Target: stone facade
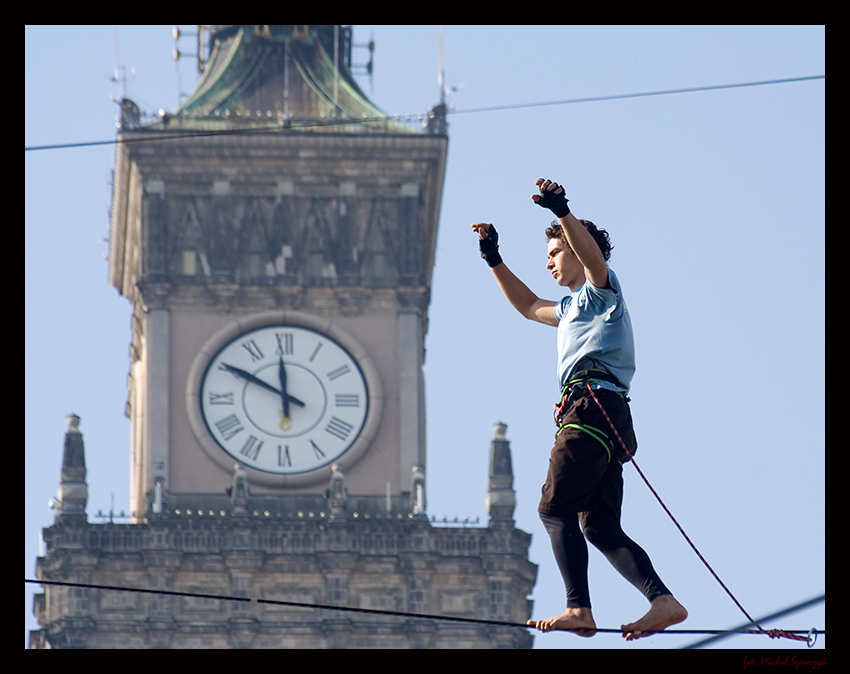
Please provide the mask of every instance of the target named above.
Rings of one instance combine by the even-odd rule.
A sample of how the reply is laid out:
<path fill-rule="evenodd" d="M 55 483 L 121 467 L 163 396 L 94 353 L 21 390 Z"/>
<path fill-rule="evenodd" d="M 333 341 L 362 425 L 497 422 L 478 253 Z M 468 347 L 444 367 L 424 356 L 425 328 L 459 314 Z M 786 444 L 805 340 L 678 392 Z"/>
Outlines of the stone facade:
<path fill-rule="evenodd" d="M 374 518 L 343 522 L 322 518 L 319 513 L 282 521 L 261 516 L 244 519 L 189 516 L 139 525 L 101 524 L 58 524 L 44 531 L 48 554 L 38 563 L 38 576 L 102 585 L 172 590 L 182 592 L 474 618 L 523 624 L 531 612 L 526 595 L 533 585 L 536 568 L 526 560 L 529 536 L 516 530 L 437 528 L 422 520 Z M 32 645 L 41 648 L 529 648 L 533 638 L 527 629 L 312 609 L 217 599 L 48 586 L 35 611 L 44 629 L 32 635 Z"/>
<path fill-rule="evenodd" d="M 148 517 L 143 524 L 89 523 L 74 496 L 68 503 L 56 501 L 56 523 L 44 530 L 45 556 L 37 560 L 36 575 L 39 580 L 170 591 L 180 595 L 125 592 L 44 584 L 44 594 L 35 595 L 34 612 L 42 629 L 31 633 L 30 648 L 531 648 L 534 636 L 525 628 L 276 605 L 262 600 L 466 618 L 522 624 L 532 615 L 531 593 L 538 569 L 527 558 L 531 536 L 513 526 L 509 480 L 510 451 L 501 425 L 493 442 L 493 455 L 500 455 L 500 465 L 490 465 L 502 482 L 488 503 L 500 502 L 498 517 L 491 516 L 488 527 L 434 527 L 416 508 L 377 499 L 347 497 L 344 489 L 329 489 L 325 498 L 262 499 L 231 489 L 231 494 L 198 499 L 206 508 L 185 506 Z M 74 444 L 77 468 L 83 456 L 82 437 L 76 427 L 68 432 Z M 228 601 L 222 597 L 252 598 L 260 601 Z"/>

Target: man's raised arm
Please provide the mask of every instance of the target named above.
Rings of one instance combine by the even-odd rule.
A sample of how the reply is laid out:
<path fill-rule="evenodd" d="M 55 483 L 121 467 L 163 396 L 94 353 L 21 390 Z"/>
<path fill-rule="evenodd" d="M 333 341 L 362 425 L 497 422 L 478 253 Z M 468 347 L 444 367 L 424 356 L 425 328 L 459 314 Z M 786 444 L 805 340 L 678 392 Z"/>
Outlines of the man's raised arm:
<path fill-rule="evenodd" d="M 586 276 L 594 286 L 605 289 L 608 285 L 608 271 L 607 264 L 598 245 L 588 231 L 570 211 L 568 206 L 564 188 L 553 181 L 540 178 L 535 183 L 540 189 L 540 195 L 532 195 L 532 199 L 539 205 L 552 211 L 558 219 L 568 244 L 584 268 Z"/>
<path fill-rule="evenodd" d="M 479 245 L 482 256 L 490 267 L 497 282 L 505 297 L 516 310 L 527 319 L 553 326 L 558 324 L 554 316 L 554 310 L 555 302 L 539 298 L 506 266 L 498 252 L 498 235 L 495 229 L 491 224 L 483 223 L 474 223 L 471 228 L 479 234 Z"/>

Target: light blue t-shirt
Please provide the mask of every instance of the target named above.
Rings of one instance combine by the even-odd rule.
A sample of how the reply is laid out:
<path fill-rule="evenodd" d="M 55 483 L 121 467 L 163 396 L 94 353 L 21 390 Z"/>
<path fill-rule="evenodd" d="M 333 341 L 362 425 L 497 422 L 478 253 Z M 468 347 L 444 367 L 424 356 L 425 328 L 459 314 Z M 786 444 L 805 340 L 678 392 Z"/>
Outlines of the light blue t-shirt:
<path fill-rule="evenodd" d="M 589 362 L 581 363 L 586 357 L 594 358 L 626 387 L 627 393 L 635 371 L 635 354 L 633 333 L 629 313 L 616 275 L 609 268 L 608 273 L 610 288 L 603 289 L 595 286 L 588 280 L 573 294 L 565 297 L 554 307 L 554 315 L 558 322 L 558 377 L 562 388 L 574 372 L 593 366 Z M 598 387 L 620 390 L 616 385 L 602 381 Z"/>

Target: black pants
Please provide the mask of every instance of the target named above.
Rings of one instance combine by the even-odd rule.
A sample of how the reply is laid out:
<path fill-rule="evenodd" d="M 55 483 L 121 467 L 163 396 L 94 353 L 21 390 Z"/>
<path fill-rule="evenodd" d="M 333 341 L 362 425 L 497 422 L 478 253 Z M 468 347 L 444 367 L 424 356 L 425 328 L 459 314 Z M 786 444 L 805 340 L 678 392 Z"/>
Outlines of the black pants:
<path fill-rule="evenodd" d="M 601 551 L 618 572 L 644 594 L 650 602 L 661 595 L 670 593 L 656 573 L 646 552 L 623 532 L 617 517 L 608 511 L 597 511 L 554 516 L 540 513 L 540 517 L 550 537 L 554 554 L 566 587 L 567 608 L 591 607 L 588 582 L 588 551 L 585 538 Z"/>

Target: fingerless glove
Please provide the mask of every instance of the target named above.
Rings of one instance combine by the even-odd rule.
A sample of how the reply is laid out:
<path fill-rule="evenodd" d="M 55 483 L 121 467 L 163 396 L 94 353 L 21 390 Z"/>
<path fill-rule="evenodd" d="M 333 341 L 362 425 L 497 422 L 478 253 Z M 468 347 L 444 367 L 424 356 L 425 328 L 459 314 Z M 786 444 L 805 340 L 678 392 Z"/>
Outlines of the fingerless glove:
<path fill-rule="evenodd" d="M 498 251 L 498 235 L 494 226 L 490 225 L 488 228 L 486 237 L 482 239 L 479 238 L 479 247 L 482 257 L 491 268 L 501 264 L 503 261 Z"/>
<path fill-rule="evenodd" d="M 567 204 L 568 200 L 562 186 L 561 187 L 562 192 L 559 194 L 555 194 L 555 191 L 540 191 L 539 195 L 540 199 L 535 202 L 542 207 L 551 210 L 557 218 L 563 217 L 570 213 L 569 208 Z"/>

